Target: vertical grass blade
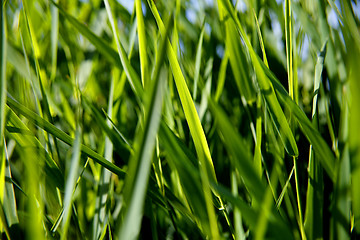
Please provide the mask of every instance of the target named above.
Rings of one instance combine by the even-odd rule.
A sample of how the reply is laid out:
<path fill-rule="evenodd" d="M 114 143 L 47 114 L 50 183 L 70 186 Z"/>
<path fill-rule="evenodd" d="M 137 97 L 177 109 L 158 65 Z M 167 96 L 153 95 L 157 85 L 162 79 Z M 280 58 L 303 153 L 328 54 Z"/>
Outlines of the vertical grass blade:
<path fill-rule="evenodd" d="M 52 62 L 51 73 L 51 77 L 52 81 L 54 79 L 56 75 L 57 65 L 57 59 L 58 45 L 59 25 L 59 11 L 57 7 L 53 5 L 50 6 L 51 10 L 51 26 L 51 46 Z M 58 3 L 58 0 L 55 0 L 56 3 Z"/>
<path fill-rule="evenodd" d="M 292 16 L 291 1 L 289 0 L 285 0 L 285 32 L 286 38 L 285 36 L 286 42 L 286 48 L 287 64 L 288 82 L 289 90 L 289 94 L 292 99 L 294 99 L 294 86 L 293 65 L 293 48 L 292 39 L 293 41 L 292 34 Z"/>
<path fill-rule="evenodd" d="M 16 232 L 16 228 L 19 223 L 15 194 L 12 179 L 10 164 L 6 147 L 6 143 L 4 143 L 5 148 L 6 164 L 5 162 L 6 167 L 5 174 L 6 181 L 5 183 L 4 200 L 2 206 L 3 204 L 4 213 L 6 217 L 7 221 L 7 225 L 8 225 L 10 230 L 10 234 L 14 236 L 19 236 L 19 233 Z"/>
<path fill-rule="evenodd" d="M 321 166 L 315 156 L 313 146 L 310 144 L 308 169 L 309 175 L 308 186 L 307 190 L 304 223 L 306 233 L 309 238 L 316 239 L 321 238 L 322 234 L 318 229 L 322 229 L 323 225 L 322 221 L 323 207 L 322 200 L 323 202 L 323 182 L 322 180 L 323 176 Z M 313 126 L 317 128 L 318 124 L 317 105 L 318 107 L 318 96 L 320 88 L 321 78 L 322 73 L 324 64 L 324 60 L 326 52 L 326 43 L 325 43 L 317 59 L 317 62 L 315 67 L 314 88 L 314 93 L 312 109 L 312 116 Z"/>
<path fill-rule="evenodd" d="M 197 86 L 199 78 L 200 73 L 201 61 L 202 48 L 204 35 L 205 30 L 204 23 L 202 26 L 198 44 L 196 54 L 195 63 L 194 82 L 193 90 L 193 94 L 192 96 L 194 100 L 196 99 L 197 91 L 198 86 Z"/>
<path fill-rule="evenodd" d="M 360 69 L 358 64 L 360 57 L 360 48 L 358 44 L 360 41 L 360 33 L 354 28 L 355 20 L 353 16 L 348 2 L 344 2 L 342 8 L 344 11 L 344 16 L 346 24 L 345 32 L 351 32 L 351 34 L 345 36 L 349 47 L 349 51 L 346 57 L 349 63 L 347 65 L 348 77 L 350 84 L 350 90 L 351 100 L 349 106 L 349 145 L 351 169 L 351 183 L 352 181 L 351 189 L 352 205 L 353 223 L 351 227 L 353 227 L 352 231 L 359 236 L 360 232 L 360 189 L 357 183 L 360 182 L 360 133 L 360 110 L 359 106 L 360 98 L 360 81 L 359 83 Z"/>
<path fill-rule="evenodd" d="M 141 73 L 141 78 L 143 86 L 147 86 L 149 80 L 148 69 L 147 50 L 147 46 L 145 30 L 145 26 L 142 9 L 141 2 L 141 0 L 136 0 L 135 3 L 136 7 L 137 27 L 138 32 L 139 50 L 140 59 Z"/>
<path fill-rule="evenodd" d="M 63 202 L 64 208 L 62 224 L 62 232 L 61 239 L 67 239 L 68 230 L 70 223 L 71 216 L 72 210 L 72 205 L 75 186 L 78 178 L 78 172 L 80 160 L 81 152 L 81 131 L 80 127 L 76 130 L 75 139 L 73 145 L 71 161 L 70 162 L 69 171 L 66 182 L 65 189 L 64 201 Z"/>
<path fill-rule="evenodd" d="M 0 40 L 0 201 L 3 205 L 4 190 L 5 184 L 5 171 L 6 167 L 5 164 L 6 160 L 5 155 L 5 146 L 4 144 L 5 140 L 4 136 L 6 115 L 5 117 L 6 99 L 7 98 L 6 91 L 7 86 L 6 79 L 6 35 L 7 37 L 6 28 L 6 20 L 5 9 L 3 9 L 3 3 L 1 3 L 0 10 L 0 35 L 1 33 Z M 1 222 L 0 224 L 0 230 L 1 228 Z"/>
<path fill-rule="evenodd" d="M 94 232 L 93 237 L 98 239 L 102 233 L 102 231 L 108 223 L 109 219 L 107 213 L 108 207 L 106 203 L 108 199 L 108 194 L 110 191 L 110 184 L 111 172 L 105 168 L 102 168 L 101 171 L 100 181 L 98 187 L 94 220 Z M 109 137 L 105 137 L 104 158 L 112 162 L 113 149 L 114 147 Z M 108 109 L 107 114 L 112 117 L 113 109 L 114 82 L 114 76 L 112 76 L 109 92 Z M 110 127 L 111 122 L 108 118 L 107 124 Z"/>
<path fill-rule="evenodd" d="M 201 170 L 201 178 L 203 186 L 203 190 L 205 195 L 207 209 L 210 221 L 210 224 L 212 232 L 212 238 L 217 239 L 220 237 L 215 214 L 213 207 L 212 198 L 210 188 L 209 180 L 216 182 L 216 176 L 210 152 L 204 132 L 192 98 L 183 75 L 174 50 L 169 41 L 167 43 L 167 53 L 180 99 L 190 131 L 196 150 L 199 159 Z M 162 36 L 165 36 L 165 27 L 152 0 L 150 7 L 156 20 Z"/>

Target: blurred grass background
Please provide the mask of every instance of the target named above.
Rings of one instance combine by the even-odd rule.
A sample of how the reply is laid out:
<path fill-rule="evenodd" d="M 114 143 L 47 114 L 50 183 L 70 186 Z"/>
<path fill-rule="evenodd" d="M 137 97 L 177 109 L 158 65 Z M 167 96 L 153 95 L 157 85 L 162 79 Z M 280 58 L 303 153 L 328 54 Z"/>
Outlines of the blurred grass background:
<path fill-rule="evenodd" d="M 360 19 L 360 5 L 357 1 L 309 0 L 251 0 L 183 1 L 47 0 L 26 1 L 8 0 L 1 3 L 0 90 L 0 218 L 0 227 L 3 239 L 356 239 L 360 238 L 360 106 Z"/>

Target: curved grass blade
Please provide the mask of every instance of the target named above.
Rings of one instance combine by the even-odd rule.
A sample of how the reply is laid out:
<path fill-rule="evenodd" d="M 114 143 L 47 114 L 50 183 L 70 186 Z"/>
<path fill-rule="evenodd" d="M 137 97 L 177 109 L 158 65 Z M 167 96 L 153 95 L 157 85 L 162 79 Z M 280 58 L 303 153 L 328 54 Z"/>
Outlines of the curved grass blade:
<path fill-rule="evenodd" d="M 203 190 L 205 195 L 207 209 L 212 232 L 211 237 L 215 239 L 219 238 L 219 233 L 215 213 L 213 207 L 209 181 L 211 180 L 216 182 L 216 176 L 210 152 L 204 132 L 192 98 L 183 75 L 174 50 L 169 40 L 167 40 L 167 53 L 171 68 L 173 73 L 174 79 L 185 115 L 196 150 L 199 159 L 201 171 L 201 178 L 203 186 Z M 165 36 L 165 28 L 157 9 L 153 1 L 152 0 L 149 4 L 162 35 Z"/>
<path fill-rule="evenodd" d="M 74 141 L 69 135 L 64 132 L 60 130 L 50 123 L 35 113 L 20 104 L 10 97 L 7 97 L 7 103 L 10 108 L 14 108 L 18 112 L 25 117 L 34 124 L 38 126 L 51 134 L 62 141 L 71 146 Z M 112 172 L 116 174 L 121 178 L 125 176 L 125 172 L 121 169 L 108 161 L 103 157 L 85 145 L 81 144 L 81 151 L 89 157 L 96 161 L 98 163 L 108 169 Z"/>

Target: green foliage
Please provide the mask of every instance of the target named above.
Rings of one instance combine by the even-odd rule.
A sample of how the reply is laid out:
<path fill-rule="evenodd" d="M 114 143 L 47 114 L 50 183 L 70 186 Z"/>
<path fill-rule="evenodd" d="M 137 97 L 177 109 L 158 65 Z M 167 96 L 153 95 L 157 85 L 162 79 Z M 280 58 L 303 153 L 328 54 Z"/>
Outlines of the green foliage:
<path fill-rule="evenodd" d="M 187 1 L 134 0 L 128 10 L 117 0 L 86 0 L 82 1 L 48 0 L 24 1 L 2 1 L 0 24 L 0 224 L 2 238 L 13 239 L 306 239 L 357 239 L 360 235 L 360 191 L 357 185 L 360 180 L 360 86 L 358 81 L 360 56 L 360 21 L 355 12 L 357 1 L 301 1 L 249 0 Z"/>

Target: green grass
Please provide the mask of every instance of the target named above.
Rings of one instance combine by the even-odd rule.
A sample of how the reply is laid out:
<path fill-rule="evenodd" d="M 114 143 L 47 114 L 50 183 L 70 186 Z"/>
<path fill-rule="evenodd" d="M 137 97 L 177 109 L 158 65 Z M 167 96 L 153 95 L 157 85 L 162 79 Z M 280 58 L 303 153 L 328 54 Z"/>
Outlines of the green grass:
<path fill-rule="evenodd" d="M 348 1 L 255 1 L 187 1 L 135 0 L 130 11 L 115 0 L 87 0 L 83 1 L 37 0 L 33 1 L 3 1 L 1 7 L 0 36 L 0 228 L 3 239 L 356 239 L 360 237 L 360 126 L 360 85 L 358 80 L 360 56 L 360 21 L 354 12 L 355 3 Z M 338 25 L 331 23 L 331 15 L 336 17 Z"/>

